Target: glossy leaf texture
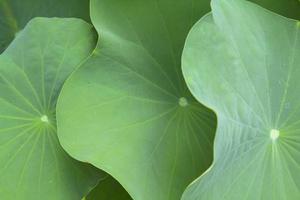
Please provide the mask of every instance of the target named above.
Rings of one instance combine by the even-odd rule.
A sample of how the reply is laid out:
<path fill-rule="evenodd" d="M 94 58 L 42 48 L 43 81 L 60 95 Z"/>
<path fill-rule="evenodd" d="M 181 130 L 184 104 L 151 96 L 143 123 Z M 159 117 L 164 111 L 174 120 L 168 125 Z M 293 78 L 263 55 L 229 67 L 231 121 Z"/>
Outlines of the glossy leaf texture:
<path fill-rule="evenodd" d="M 93 189 L 85 199 L 86 200 L 132 200 L 132 199 L 128 193 L 126 191 L 113 177 L 109 176 L 107 176 L 104 180 L 100 181 L 98 185 Z"/>
<path fill-rule="evenodd" d="M 249 2 L 238 0 L 212 0 L 212 14 L 207 15 L 194 26 L 188 37 L 183 55 L 183 68 L 184 76 L 189 87 L 198 100 L 214 110 L 217 114 L 218 124 L 214 149 L 214 161 L 212 167 L 202 176 L 190 185 L 183 195 L 183 200 L 254 200 L 281 200 L 285 199 L 292 200 L 300 199 L 300 131 L 300 109 L 299 102 L 300 86 L 299 82 L 300 70 L 300 22 L 282 17 Z"/>
<path fill-rule="evenodd" d="M 89 192 L 97 183 L 101 175 L 95 168 L 74 160 L 62 149 L 57 138 L 55 112 L 57 96 L 64 81 L 77 66 L 88 57 L 95 45 L 95 35 L 91 26 L 79 19 L 58 19 L 34 18 L 17 37 L 8 48 L 0 57 L 0 165 L 0 193 L 1 199 L 10 200 L 22 200 L 26 199 L 37 200 L 43 199 L 48 200 L 79 200 Z"/>
<path fill-rule="evenodd" d="M 35 17 L 76 17 L 81 18 L 87 21 L 90 21 L 89 14 L 89 0 L 0 0 L 0 53 L 4 51 L 5 49 L 15 37 L 17 33 L 21 31 L 25 26 L 29 20 Z"/>
<path fill-rule="evenodd" d="M 210 166 L 212 159 L 212 143 L 214 136 L 216 120 L 214 114 L 195 100 L 188 91 L 181 72 L 181 56 L 184 43 L 188 32 L 194 23 L 205 13 L 209 10 L 209 1 L 163 0 L 150 1 L 146 0 L 92 0 L 91 5 L 91 17 L 100 37 L 97 47 L 90 59 L 72 75 L 65 85 L 60 96 L 58 106 L 58 133 L 60 141 L 67 152 L 77 159 L 90 163 L 112 175 L 126 189 L 134 200 L 174 200 L 179 199 L 187 185 Z"/>

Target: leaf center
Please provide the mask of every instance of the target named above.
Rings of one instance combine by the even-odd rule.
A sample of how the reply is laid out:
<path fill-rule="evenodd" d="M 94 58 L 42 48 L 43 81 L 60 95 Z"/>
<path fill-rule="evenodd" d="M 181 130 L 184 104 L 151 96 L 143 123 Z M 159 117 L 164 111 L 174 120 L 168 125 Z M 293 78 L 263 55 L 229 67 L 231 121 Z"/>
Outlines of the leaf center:
<path fill-rule="evenodd" d="M 188 102 L 186 98 L 185 97 L 181 97 L 180 99 L 179 97 L 179 102 L 178 102 L 180 106 L 185 107 L 188 105 Z"/>
<path fill-rule="evenodd" d="M 280 135 L 280 131 L 276 129 L 272 129 L 270 132 L 270 138 L 273 140 L 271 141 L 276 141 Z"/>
<path fill-rule="evenodd" d="M 47 115 L 43 115 L 40 119 L 41 121 L 45 123 L 49 123 L 49 119 Z"/>

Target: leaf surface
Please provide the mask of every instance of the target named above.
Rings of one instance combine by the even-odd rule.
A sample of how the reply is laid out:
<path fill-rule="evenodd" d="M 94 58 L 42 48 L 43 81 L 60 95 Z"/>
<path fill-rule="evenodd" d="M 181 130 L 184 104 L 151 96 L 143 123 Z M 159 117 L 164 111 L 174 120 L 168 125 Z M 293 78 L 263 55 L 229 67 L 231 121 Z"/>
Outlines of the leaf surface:
<path fill-rule="evenodd" d="M 94 168 L 74 160 L 62 149 L 57 138 L 55 112 L 57 96 L 64 81 L 70 74 L 91 52 L 95 44 L 95 36 L 91 26 L 79 19 L 56 19 L 36 18 L 31 21 L 0 57 L 0 165 L 0 193 L 1 199 L 10 200 L 22 200 L 27 199 L 38 200 L 42 199 L 49 200 L 79 200 L 84 196 L 97 184 L 100 174 Z"/>
<path fill-rule="evenodd" d="M 296 0 L 250 0 L 250 1 L 259 5 L 278 14 L 283 15 L 283 16 L 295 19 L 299 19 L 300 17 L 300 11 L 299 13 L 300 7 L 300 2 Z"/>
<path fill-rule="evenodd" d="M 62 90 L 58 105 L 58 129 L 59 137 L 64 149 L 77 159 L 91 163 L 115 177 L 135 200 L 174 200 L 179 199 L 187 185 L 204 171 L 211 164 L 212 156 L 212 145 L 215 129 L 215 117 L 213 113 L 199 103 L 192 97 L 185 84 L 181 71 L 181 55 L 185 39 L 190 28 L 209 8 L 209 1 L 163 0 L 135 0 L 131 1 L 117 0 L 92 0 L 91 5 L 91 13 L 92 21 L 100 36 L 99 44 L 91 58 L 75 73 L 71 77 Z"/>
<path fill-rule="evenodd" d="M 92 190 L 86 198 L 86 200 L 132 200 L 128 193 L 126 191 L 115 179 L 110 176 L 108 176 L 98 184 L 97 187 Z"/>
<path fill-rule="evenodd" d="M 299 82 L 300 72 L 300 21 L 291 20 L 270 12 L 249 2 L 238 0 L 212 0 L 213 13 L 206 16 L 197 23 L 189 34 L 183 54 L 183 70 L 185 79 L 190 89 L 197 99 L 215 111 L 218 118 L 218 124 L 214 149 L 214 161 L 212 167 L 202 176 L 187 188 L 183 196 L 183 200 L 198 200 L 202 199 L 211 200 L 264 200 L 268 199 L 277 200 L 296 200 L 300 198 L 300 178 L 299 174 L 300 166 L 300 136 L 299 132 L 300 124 L 300 109 L 299 102 L 300 86 Z"/>
<path fill-rule="evenodd" d="M 0 53 L 2 53 L 5 49 L 15 37 L 17 33 L 21 31 L 25 26 L 29 20 L 35 17 L 77 17 L 89 21 L 89 0 L 0 0 Z"/>

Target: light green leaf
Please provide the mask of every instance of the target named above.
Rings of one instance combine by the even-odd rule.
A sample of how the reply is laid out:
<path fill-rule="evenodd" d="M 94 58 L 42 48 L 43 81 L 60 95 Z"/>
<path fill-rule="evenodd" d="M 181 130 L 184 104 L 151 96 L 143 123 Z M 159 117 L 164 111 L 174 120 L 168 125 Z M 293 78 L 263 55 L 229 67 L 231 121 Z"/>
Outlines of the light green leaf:
<path fill-rule="evenodd" d="M 215 152 L 214 162 L 211 168 L 188 188 L 183 197 L 184 200 L 295 200 L 300 199 L 300 133 L 300 108 L 299 103 L 300 95 L 300 25 L 299 21 L 292 20 L 279 16 L 253 4 L 242 0 L 212 0 L 213 16 L 208 15 L 195 25 L 188 37 L 183 56 L 183 72 L 189 87 L 198 100 L 211 108 L 216 112 L 218 119 L 218 125 L 214 148 Z"/>
<path fill-rule="evenodd" d="M 96 188 L 94 188 L 86 198 L 86 200 L 131 200 L 131 198 L 127 192 L 125 190 L 115 179 L 110 176 L 106 176 L 108 177 L 103 180 L 104 181 L 100 181 Z"/>
<path fill-rule="evenodd" d="M 128 192 L 136 200 L 175 200 L 180 198 L 186 186 L 194 179 L 207 169 L 212 160 L 212 145 L 215 129 L 215 117 L 213 113 L 199 103 L 192 97 L 185 84 L 181 71 L 181 55 L 185 39 L 190 28 L 209 8 L 209 1 L 166 0 L 162 1 L 136 0 L 132 1 L 116 0 L 92 0 L 91 5 L 91 12 L 92 21 L 100 36 L 99 45 L 90 59 L 75 73 L 71 77 L 64 87 L 58 103 L 58 134 L 63 147 L 73 156 L 79 160 L 89 162 L 112 175 Z"/>
<path fill-rule="evenodd" d="M 62 84 L 72 71 L 84 60 L 88 57 L 95 45 L 95 37 L 91 26 L 79 19 L 55 19 L 37 18 L 32 20 L 0 57 L 0 165 L 0 198 L 7 200 L 22 200 L 26 199 L 35 200 L 79 200 L 89 192 L 97 183 L 100 173 L 86 164 L 79 163 L 68 156 L 59 144 L 56 131 L 55 107 L 57 97 Z"/>
<path fill-rule="evenodd" d="M 0 53 L 4 50 L 15 37 L 17 33 L 23 29 L 29 20 L 35 17 L 78 17 L 83 19 L 89 21 L 89 0 L 0 0 Z"/>

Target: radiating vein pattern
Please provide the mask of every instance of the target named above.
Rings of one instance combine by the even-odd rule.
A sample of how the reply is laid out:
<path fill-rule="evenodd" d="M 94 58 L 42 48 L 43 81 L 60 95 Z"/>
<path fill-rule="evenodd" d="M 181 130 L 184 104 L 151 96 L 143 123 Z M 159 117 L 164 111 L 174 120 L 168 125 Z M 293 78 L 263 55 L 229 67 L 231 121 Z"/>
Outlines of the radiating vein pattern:
<path fill-rule="evenodd" d="M 70 19 L 54 19 L 38 18 L 32 20 L 0 57 L 0 165 L 0 193 L 1 199 L 14 200 L 32 199 L 67 200 L 81 199 L 97 182 L 99 175 L 95 170 L 74 160 L 66 154 L 60 145 L 57 137 L 55 108 L 58 94 L 64 81 L 68 76 L 91 52 L 94 46 L 94 36 L 90 25 L 80 20 Z"/>
<path fill-rule="evenodd" d="M 188 90 L 182 76 L 181 67 L 181 55 L 185 39 L 190 28 L 199 18 L 209 10 L 208 1 L 182 0 L 175 1 L 167 0 L 156 0 L 152 1 L 140 0 L 127 1 L 117 0 L 91 0 L 91 16 L 93 24 L 98 31 L 99 37 L 98 45 L 93 54 L 81 68 L 72 75 L 65 85 L 58 102 L 58 111 L 57 115 L 59 138 L 66 151 L 79 160 L 89 162 L 110 174 L 120 182 L 134 200 L 179 200 L 186 186 L 210 166 L 212 159 L 212 145 L 216 123 L 214 114 L 195 100 Z"/>
<path fill-rule="evenodd" d="M 183 196 L 183 200 L 198 200 L 202 199 L 213 200 L 263 200 L 267 199 L 278 200 L 296 200 L 300 198 L 300 178 L 299 174 L 300 166 L 300 128 L 299 123 L 300 115 L 299 102 L 300 86 L 299 82 L 300 70 L 300 30 L 299 21 L 292 20 L 282 17 L 246 1 L 234 0 L 212 0 L 212 14 L 207 15 L 196 24 L 188 37 L 183 55 L 183 72 L 188 85 L 195 97 L 216 112 L 218 119 L 217 135 L 215 141 L 215 155 L 212 167 L 202 176 L 188 187 Z"/>

